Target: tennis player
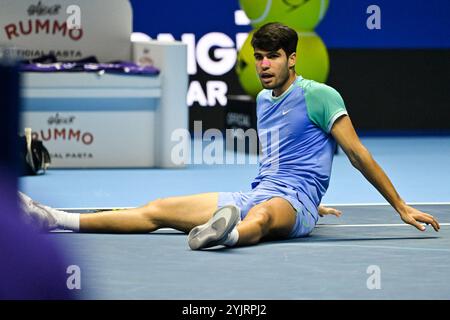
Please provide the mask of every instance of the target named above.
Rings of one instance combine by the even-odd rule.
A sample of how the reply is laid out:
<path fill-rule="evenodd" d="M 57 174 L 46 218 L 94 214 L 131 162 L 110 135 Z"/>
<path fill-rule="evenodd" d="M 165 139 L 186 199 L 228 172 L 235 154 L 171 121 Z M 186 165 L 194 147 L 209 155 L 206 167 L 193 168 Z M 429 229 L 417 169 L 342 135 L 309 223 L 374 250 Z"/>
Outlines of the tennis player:
<path fill-rule="evenodd" d="M 128 210 L 87 214 L 66 213 L 35 202 L 20 192 L 21 203 L 27 216 L 45 230 L 60 228 L 81 232 L 148 233 L 164 227 L 174 228 L 189 233 L 188 244 L 194 250 L 223 245 L 231 247 L 253 245 L 265 240 L 284 239 L 304 237 L 311 233 L 321 216 L 328 214 L 340 216 L 341 211 L 319 205 L 328 187 L 336 143 L 341 147 L 351 162 L 394 208 L 404 222 L 424 232 L 426 224 L 431 224 L 436 232 L 440 227 L 438 221 L 432 216 L 407 205 L 397 192 L 387 176 L 358 138 L 341 96 L 336 90 L 324 84 L 305 79 L 295 72 L 298 35 L 293 29 L 278 23 L 269 23 L 257 30 L 252 39 L 257 72 L 264 88 L 257 96 L 257 122 L 262 148 L 258 174 L 252 183 L 250 192 L 216 192 L 159 199 L 150 202 L 144 206 Z M 271 132 L 274 139 L 263 139 L 261 132 Z"/>

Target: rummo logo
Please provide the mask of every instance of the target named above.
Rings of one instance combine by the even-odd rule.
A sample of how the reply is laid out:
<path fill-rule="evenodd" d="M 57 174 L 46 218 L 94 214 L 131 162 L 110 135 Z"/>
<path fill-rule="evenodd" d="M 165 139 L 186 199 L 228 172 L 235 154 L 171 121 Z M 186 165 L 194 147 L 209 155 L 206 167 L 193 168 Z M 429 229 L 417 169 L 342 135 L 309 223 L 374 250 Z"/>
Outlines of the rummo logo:
<path fill-rule="evenodd" d="M 60 128 L 62 129 L 54 128 L 49 128 L 47 129 L 42 129 L 37 132 L 33 132 L 32 135 L 33 139 L 39 139 L 45 142 L 53 140 L 54 141 L 61 140 L 68 141 L 72 141 L 79 142 L 85 145 L 91 145 L 94 141 L 94 135 L 89 132 L 83 132 L 79 129 L 67 128 Z"/>
<path fill-rule="evenodd" d="M 91 145 L 94 141 L 94 134 L 90 132 L 85 132 L 80 129 L 78 129 L 67 127 L 75 124 L 76 116 L 73 115 L 63 116 L 58 113 L 54 114 L 47 119 L 47 123 L 49 127 L 40 129 L 33 131 L 32 135 L 33 139 L 38 139 L 44 141 L 58 141 L 58 140 L 79 142 L 85 145 Z"/>
<path fill-rule="evenodd" d="M 64 20 L 61 20 L 61 5 L 45 5 L 40 1 L 35 5 L 29 6 L 27 10 L 28 20 L 21 20 L 4 26 L 4 31 L 9 41 L 21 37 L 25 37 L 31 35 L 45 34 L 50 35 L 67 37 L 73 41 L 79 41 L 83 36 L 83 30 L 81 27 L 81 9 L 77 6 L 72 5 L 67 8 L 66 11 L 67 16 L 64 16 Z"/>

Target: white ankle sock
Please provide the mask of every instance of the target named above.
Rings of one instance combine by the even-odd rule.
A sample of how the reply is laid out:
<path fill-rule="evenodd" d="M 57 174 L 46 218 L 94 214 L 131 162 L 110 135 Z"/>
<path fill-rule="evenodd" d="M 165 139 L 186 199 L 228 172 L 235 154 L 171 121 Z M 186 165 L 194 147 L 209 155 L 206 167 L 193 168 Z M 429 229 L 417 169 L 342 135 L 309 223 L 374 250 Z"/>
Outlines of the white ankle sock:
<path fill-rule="evenodd" d="M 63 216 L 63 228 L 67 230 L 71 230 L 75 232 L 79 232 L 80 228 L 80 214 L 75 213 L 71 213 L 63 212 L 65 213 Z"/>
<path fill-rule="evenodd" d="M 229 234 L 227 238 L 224 243 L 225 246 L 231 247 L 236 245 L 239 239 L 239 233 L 236 227 L 234 227 L 232 231 Z"/>
<path fill-rule="evenodd" d="M 71 230 L 75 232 L 79 232 L 80 226 L 80 214 L 66 212 L 50 208 L 51 212 L 54 216 L 56 219 L 57 226 L 65 230 Z"/>

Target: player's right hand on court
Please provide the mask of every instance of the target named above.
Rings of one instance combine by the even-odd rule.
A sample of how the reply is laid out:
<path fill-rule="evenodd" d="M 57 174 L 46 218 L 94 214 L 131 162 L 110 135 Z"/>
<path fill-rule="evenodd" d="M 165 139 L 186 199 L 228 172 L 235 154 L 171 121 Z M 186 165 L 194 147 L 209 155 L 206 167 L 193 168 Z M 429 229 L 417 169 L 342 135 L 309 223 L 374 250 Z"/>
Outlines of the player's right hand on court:
<path fill-rule="evenodd" d="M 404 209 L 399 212 L 402 220 L 406 223 L 411 225 L 415 227 L 421 231 L 425 231 L 426 228 L 420 223 L 424 223 L 428 225 L 431 224 L 436 232 L 438 232 L 440 228 L 438 221 L 431 215 L 418 210 L 410 206 L 406 205 Z"/>

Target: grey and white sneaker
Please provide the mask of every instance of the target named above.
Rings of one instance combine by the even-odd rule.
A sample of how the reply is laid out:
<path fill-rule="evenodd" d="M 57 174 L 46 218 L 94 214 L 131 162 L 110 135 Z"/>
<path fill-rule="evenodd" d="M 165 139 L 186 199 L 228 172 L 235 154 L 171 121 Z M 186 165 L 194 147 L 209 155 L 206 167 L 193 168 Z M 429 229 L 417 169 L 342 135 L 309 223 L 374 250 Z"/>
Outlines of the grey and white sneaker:
<path fill-rule="evenodd" d="M 26 195 L 21 192 L 18 192 L 19 205 L 22 210 L 24 219 L 26 223 L 31 224 L 35 226 L 40 230 L 44 231 L 48 231 L 53 230 L 58 228 L 57 220 L 55 212 L 59 211 L 43 205 L 35 201 Z"/>
<path fill-rule="evenodd" d="M 233 228 L 240 222 L 240 209 L 233 205 L 229 205 L 220 208 L 215 212 L 210 220 L 204 224 L 193 228 L 188 235 L 188 241 L 189 247 L 193 250 L 198 250 L 224 244 Z"/>

